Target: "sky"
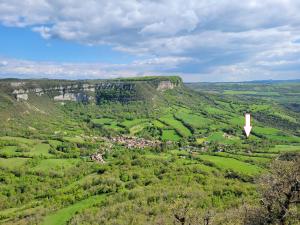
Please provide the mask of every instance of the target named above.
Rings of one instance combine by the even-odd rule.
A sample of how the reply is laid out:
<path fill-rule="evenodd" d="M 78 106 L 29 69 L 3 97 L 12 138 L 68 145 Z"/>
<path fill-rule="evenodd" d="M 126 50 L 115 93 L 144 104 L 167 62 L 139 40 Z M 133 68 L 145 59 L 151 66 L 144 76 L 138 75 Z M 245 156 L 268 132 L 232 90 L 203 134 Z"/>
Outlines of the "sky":
<path fill-rule="evenodd" d="M 65 0 L 0 0 L 0 78 L 14 77 L 19 78 L 93 79 L 156 75 L 180 75 L 185 82 L 206 81 L 224 81 L 277 80 L 300 79 L 300 0 L 251 0 L 245 1 L 235 0 Z"/>

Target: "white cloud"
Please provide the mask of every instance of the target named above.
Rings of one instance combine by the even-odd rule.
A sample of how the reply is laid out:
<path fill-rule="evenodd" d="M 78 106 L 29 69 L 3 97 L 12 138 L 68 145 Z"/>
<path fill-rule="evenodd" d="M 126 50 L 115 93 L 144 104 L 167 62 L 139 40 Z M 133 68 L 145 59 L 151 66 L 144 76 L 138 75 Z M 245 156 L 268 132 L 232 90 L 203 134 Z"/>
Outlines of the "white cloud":
<path fill-rule="evenodd" d="M 262 67 L 258 67 L 252 66 L 252 62 L 246 63 L 240 63 L 232 65 L 218 66 L 209 68 L 206 72 L 201 73 L 178 72 L 174 73 L 167 70 L 161 70 L 162 65 L 168 68 L 176 68 L 183 63 L 187 63 L 194 59 L 186 58 L 158 58 L 136 61 L 130 64 L 113 64 L 91 63 L 68 63 L 46 62 L 39 62 L 22 60 L 8 59 L 4 60 L 5 67 L 2 67 L 0 71 L 0 77 L 5 78 L 11 77 L 22 78 L 44 78 L 49 77 L 57 79 L 102 79 L 122 77 L 149 76 L 153 76 L 160 75 L 164 76 L 177 75 L 181 76 L 186 81 L 199 81 L 199 77 L 201 81 L 233 81 L 279 79 L 295 79 L 299 78 L 299 74 L 292 71 L 278 71 L 272 72 L 264 67 L 266 67 L 270 65 L 261 65 Z"/>
<path fill-rule="evenodd" d="M 137 74 L 143 73 L 142 69 L 149 72 L 164 73 L 177 70 L 185 74 L 194 74 L 199 76 L 199 80 L 204 79 L 207 73 L 211 73 L 211 79 L 219 80 L 221 73 L 227 74 L 228 79 L 249 79 L 259 77 L 258 73 L 268 77 L 285 76 L 281 70 L 286 69 L 291 76 L 298 76 L 294 68 L 293 74 L 290 70 L 300 63 L 297 59 L 300 55 L 299 41 L 300 31 L 300 0 L 266 0 L 262 1 L 254 0 L 245 1 L 237 0 L 112 0 L 87 0 L 83 1 L 73 0 L 9 0 L 0 0 L 0 21 L 4 26 L 27 27 L 39 33 L 44 39 L 57 38 L 89 45 L 108 44 L 116 50 L 133 54 L 140 59 L 128 65 L 113 65 L 114 73 L 125 71 Z M 43 72 L 53 76 L 57 73 L 64 73 L 68 70 L 71 76 L 76 73 L 75 69 L 81 70 L 86 69 L 86 74 L 93 74 L 101 76 L 105 73 L 97 68 L 85 67 L 81 64 L 69 66 L 64 64 L 49 65 L 45 63 L 41 65 L 33 63 L 33 68 L 21 62 L 15 69 L 9 63 L 8 70 L 14 70 L 18 73 L 34 73 Z M 182 66 L 190 63 L 192 72 L 185 72 Z"/>
<path fill-rule="evenodd" d="M 55 36 L 63 39 L 81 42 L 90 44 L 95 43 L 111 42 L 115 44 L 131 44 L 156 37 L 169 37 L 186 35 L 192 33 L 202 32 L 206 30 L 215 30 L 225 32 L 234 31 L 249 30 L 282 26 L 288 24 L 295 27 L 299 26 L 300 18 L 299 14 L 300 4 L 297 0 L 274 0 L 256 1 L 252 0 L 245 2 L 237 0 L 210 1 L 200 0 L 164 0 L 160 1 L 144 0 L 140 1 L 134 0 L 113 0 L 109 1 L 103 0 L 90 0 L 82 1 L 72 0 L 68 1 L 60 0 L 26 0 L 22 1 L 14 0 L 0 0 L 0 20 L 3 24 L 11 26 L 33 26 L 35 31 L 39 32 L 45 37 Z"/>
<path fill-rule="evenodd" d="M 34 78 L 43 78 L 47 77 L 63 79 L 76 79 L 80 78 L 91 79 L 98 79 L 122 77 L 153 75 L 174 75 L 174 73 L 162 72 L 159 68 L 164 67 L 171 69 L 171 68 L 176 68 L 180 63 L 188 62 L 193 59 L 181 57 L 168 57 L 164 58 L 156 58 L 144 60 L 137 60 L 130 64 L 114 64 L 92 63 L 68 63 L 46 62 L 40 62 L 24 60 L 8 59 L 0 63 L 0 65 L 6 66 L 0 69 L 0 77 Z"/>

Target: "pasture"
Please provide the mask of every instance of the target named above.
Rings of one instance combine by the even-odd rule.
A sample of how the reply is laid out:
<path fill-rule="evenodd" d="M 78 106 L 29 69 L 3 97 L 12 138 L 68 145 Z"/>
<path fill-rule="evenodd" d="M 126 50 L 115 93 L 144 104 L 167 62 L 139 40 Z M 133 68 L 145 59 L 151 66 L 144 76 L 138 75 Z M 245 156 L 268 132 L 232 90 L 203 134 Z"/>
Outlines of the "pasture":
<path fill-rule="evenodd" d="M 191 136 L 191 131 L 178 120 L 174 118 L 175 117 L 171 114 L 168 114 L 164 116 L 159 118 L 160 121 L 175 129 L 179 135 L 180 134 L 182 137 L 186 137 Z"/>
<path fill-rule="evenodd" d="M 199 158 L 201 159 L 212 163 L 218 168 L 225 171 L 226 170 L 232 170 L 238 173 L 242 173 L 243 174 L 253 176 L 251 175 L 256 175 L 262 172 L 263 170 L 262 168 L 258 167 L 258 166 L 243 162 L 233 158 L 217 156 L 209 155 L 200 155 Z"/>
<path fill-rule="evenodd" d="M 43 222 L 42 225 L 65 225 L 71 219 L 74 214 L 84 209 L 89 208 L 95 205 L 100 203 L 105 199 L 105 195 L 98 195 L 96 196 L 92 196 L 88 198 L 71 205 L 61 209 L 45 217 Z"/>

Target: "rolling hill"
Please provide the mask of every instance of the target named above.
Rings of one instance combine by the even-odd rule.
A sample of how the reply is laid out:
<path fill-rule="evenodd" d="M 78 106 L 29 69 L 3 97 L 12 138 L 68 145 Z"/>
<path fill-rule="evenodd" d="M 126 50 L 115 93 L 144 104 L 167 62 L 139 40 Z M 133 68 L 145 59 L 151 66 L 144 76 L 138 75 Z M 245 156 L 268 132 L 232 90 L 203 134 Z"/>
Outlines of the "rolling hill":
<path fill-rule="evenodd" d="M 184 84 L 179 77 L 145 77 L 108 80 L 82 80 L 78 81 L 56 80 L 26 80 L 6 79 L 0 81 L 0 118 L 1 122 L 0 135 L 0 223 L 9 224 L 173 224 L 172 212 L 181 208 L 184 201 L 188 201 L 193 209 L 192 213 L 203 216 L 213 212 L 217 224 L 223 224 L 225 217 L 239 208 L 243 202 L 257 204 L 258 198 L 255 181 L 258 176 L 268 170 L 268 164 L 282 152 L 300 152 L 300 113 L 297 107 L 298 102 L 296 97 L 299 83 L 272 83 L 267 86 L 255 83 L 245 84 Z M 245 112 L 251 112 L 253 129 L 250 138 L 246 138 L 243 131 Z"/>

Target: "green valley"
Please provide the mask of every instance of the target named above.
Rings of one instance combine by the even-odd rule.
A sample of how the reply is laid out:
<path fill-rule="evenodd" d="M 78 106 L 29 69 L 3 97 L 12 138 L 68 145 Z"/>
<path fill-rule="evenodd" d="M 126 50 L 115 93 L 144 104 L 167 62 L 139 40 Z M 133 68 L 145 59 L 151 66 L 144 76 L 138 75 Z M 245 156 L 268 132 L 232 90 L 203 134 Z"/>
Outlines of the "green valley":
<path fill-rule="evenodd" d="M 260 177 L 271 172 L 270 163 L 277 161 L 291 162 L 299 158 L 300 148 L 300 115 L 298 94 L 300 83 L 268 83 L 267 88 L 263 88 L 260 83 L 202 83 L 184 84 L 179 76 L 172 77 L 149 77 L 103 80 L 28 80 L 6 79 L 0 81 L 0 224 L 156 224 L 202 224 L 208 220 L 208 224 L 247 224 L 243 210 L 248 207 L 252 209 L 260 204 L 259 182 Z M 245 112 L 251 113 L 253 129 L 248 139 L 243 132 Z M 291 215 L 290 224 L 300 224 Z M 300 205 L 296 205 L 291 213 L 298 213 Z M 180 223 L 178 214 L 188 222 Z"/>

